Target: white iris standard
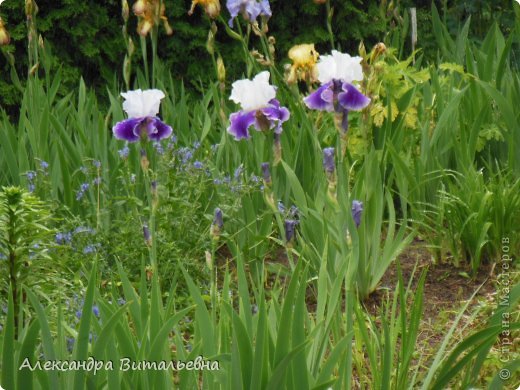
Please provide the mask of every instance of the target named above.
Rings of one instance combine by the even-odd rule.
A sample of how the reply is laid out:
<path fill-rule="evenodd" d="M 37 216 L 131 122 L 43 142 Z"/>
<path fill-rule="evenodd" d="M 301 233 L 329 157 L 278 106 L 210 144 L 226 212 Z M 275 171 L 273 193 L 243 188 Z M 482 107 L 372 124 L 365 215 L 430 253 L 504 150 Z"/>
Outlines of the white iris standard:
<path fill-rule="evenodd" d="M 352 57 L 347 53 L 342 53 L 332 49 L 331 55 L 324 55 L 320 57 L 320 60 L 317 65 L 318 73 L 318 79 L 322 85 L 333 80 L 340 80 L 344 82 L 351 83 L 354 81 L 359 81 L 363 80 L 363 74 L 361 64 L 362 58 L 358 56 Z"/>
<path fill-rule="evenodd" d="M 120 94 L 124 97 L 123 110 L 127 113 L 129 118 L 150 117 L 154 117 L 158 114 L 161 101 L 166 95 L 161 91 L 156 89 L 144 90 L 139 89 L 137 90 L 130 91 Z"/>
<path fill-rule="evenodd" d="M 252 80 L 246 79 L 235 81 L 232 85 L 232 91 L 230 97 L 230 99 L 241 106 L 242 110 L 247 111 L 255 111 L 267 107 L 270 101 L 276 97 L 276 91 L 275 87 L 269 84 L 270 73 L 267 71 L 263 71 L 254 77 Z"/>

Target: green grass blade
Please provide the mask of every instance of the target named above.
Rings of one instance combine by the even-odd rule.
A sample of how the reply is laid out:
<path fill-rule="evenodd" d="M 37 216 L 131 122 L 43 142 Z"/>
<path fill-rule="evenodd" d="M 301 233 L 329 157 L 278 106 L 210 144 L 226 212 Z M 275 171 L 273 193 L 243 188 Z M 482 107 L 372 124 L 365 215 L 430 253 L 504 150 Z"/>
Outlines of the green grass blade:
<path fill-rule="evenodd" d="M 35 294 L 29 289 L 25 288 L 25 292 L 34 309 L 35 309 L 41 330 L 42 343 L 44 356 L 45 360 L 56 360 L 56 355 L 52 341 L 53 339 L 49 323 L 47 317 L 43 308 Z M 59 388 L 59 383 L 57 373 L 54 371 L 49 371 L 50 382 L 53 389 Z"/>
<path fill-rule="evenodd" d="M 33 321 L 27 331 L 23 338 L 18 360 L 18 367 L 21 367 L 27 357 L 33 366 L 35 358 L 34 354 L 37 350 L 38 336 L 40 329 L 38 321 Z M 33 371 L 24 369 L 18 371 L 17 388 L 22 389 L 33 389 Z"/>
<path fill-rule="evenodd" d="M 89 343 L 89 335 L 91 327 L 92 308 L 94 300 L 95 289 L 96 285 L 97 269 L 96 263 L 94 262 L 88 283 L 80 321 L 78 335 L 75 347 L 74 360 L 82 361 L 86 361 L 88 357 Z M 85 378 L 85 373 L 83 370 L 79 370 L 74 373 L 74 383 L 73 388 L 76 390 L 81 390 L 84 388 Z"/>
<path fill-rule="evenodd" d="M 2 364 L 1 385 L 7 389 L 15 389 L 15 369 L 13 356 L 15 356 L 14 337 L 15 328 L 14 319 L 14 305 L 12 295 L 12 289 L 10 288 L 8 297 L 8 309 L 7 316 L 3 332 L 2 360 Z"/>

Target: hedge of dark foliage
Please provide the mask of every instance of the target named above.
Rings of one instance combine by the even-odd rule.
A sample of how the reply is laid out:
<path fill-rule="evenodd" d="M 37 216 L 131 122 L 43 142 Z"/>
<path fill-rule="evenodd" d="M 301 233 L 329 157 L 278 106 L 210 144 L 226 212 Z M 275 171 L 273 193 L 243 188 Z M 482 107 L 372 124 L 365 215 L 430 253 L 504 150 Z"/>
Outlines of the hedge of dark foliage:
<path fill-rule="evenodd" d="M 66 87 L 75 86 L 81 75 L 90 87 L 98 89 L 103 95 L 107 84 L 120 83 L 122 66 L 125 49 L 122 33 L 121 0 L 36 0 L 39 10 L 37 21 L 38 30 L 52 50 L 55 63 L 61 66 Z M 334 11 L 332 28 L 337 45 L 343 50 L 354 54 L 363 39 L 367 48 L 380 41 L 386 41 L 392 33 L 404 28 L 403 19 L 407 14 L 407 7 L 414 6 L 418 8 L 419 31 L 419 45 L 428 59 L 436 55 L 429 19 L 431 1 L 359 1 L 331 0 Z M 210 58 L 205 48 L 209 23 L 199 6 L 192 16 L 187 15 L 191 0 L 168 0 L 166 4 L 166 11 L 174 31 L 173 36 L 166 36 L 161 28 L 159 56 L 173 71 L 174 77 L 185 80 L 186 85 L 207 81 L 212 75 Z M 276 39 L 277 55 L 279 60 L 284 61 L 288 50 L 293 44 L 315 42 L 318 51 L 324 53 L 330 51 L 329 36 L 326 25 L 326 7 L 311 0 L 270 0 L 273 16 L 269 23 L 270 32 Z M 476 23 L 472 23 L 472 39 L 479 39 L 493 20 L 498 20 L 501 27 L 506 30 L 514 18 L 511 1 L 505 0 L 491 2 L 476 0 L 452 1 L 440 0 L 436 4 L 451 31 L 455 31 L 470 14 Z M 15 65 L 20 75 L 27 73 L 27 32 L 23 0 L 5 0 L 0 11 L 11 36 L 11 44 L 1 49 L 10 51 L 15 56 Z M 229 77 L 233 78 L 242 72 L 241 51 L 237 44 L 226 35 L 223 26 L 219 26 L 216 42 L 225 60 Z M 20 95 L 11 83 L 9 64 L 3 54 L 0 58 L 0 105 L 9 111 L 19 103 Z M 130 16 L 129 30 L 137 44 L 136 17 Z M 411 53 L 407 40 L 402 42 L 404 55 Z M 227 21 L 227 11 L 223 3 L 224 17 Z"/>

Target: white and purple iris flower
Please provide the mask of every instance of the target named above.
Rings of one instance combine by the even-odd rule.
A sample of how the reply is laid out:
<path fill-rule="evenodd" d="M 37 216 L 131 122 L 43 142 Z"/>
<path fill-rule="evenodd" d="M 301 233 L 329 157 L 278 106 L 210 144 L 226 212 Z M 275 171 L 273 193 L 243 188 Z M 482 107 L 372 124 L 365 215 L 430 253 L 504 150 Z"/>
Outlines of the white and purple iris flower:
<path fill-rule="evenodd" d="M 128 119 L 118 122 L 113 128 L 114 137 L 131 142 L 136 142 L 140 140 L 148 140 L 159 141 L 172 135 L 172 128 L 163 122 L 157 117 L 161 100 L 165 97 L 164 93 L 158 89 L 145 90 L 137 89 L 139 90 L 129 91 L 121 94 L 125 99 L 123 105 L 123 109 L 128 115 Z"/>
<path fill-rule="evenodd" d="M 310 108 L 323 111 L 334 112 L 341 115 L 341 127 L 345 133 L 348 128 L 348 112 L 352 110 L 360 111 L 370 103 L 370 99 L 361 93 L 352 83 L 363 79 L 361 63 L 362 57 L 352 57 L 348 54 L 333 50 L 331 55 L 327 55 L 321 56 L 317 65 L 318 75 L 318 79 L 322 85 L 316 91 L 304 99 L 305 104 Z"/>
<path fill-rule="evenodd" d="M 270 5 L 268 0 L 227 0 L 226 5 L 231 17 L 228 23 L 230 27 L 233 27 L 233 20 L 237 17 L 239 13 L 242 13 L 244 19 L 250 21 L 251 23 L 255 22 L 258 17 L 262 15 L 267 16 L 268 18 L 272 16 Z"/>
<path fill-rule="evenodd" d="M 279 100 L 275 99 L 276 93 L 275 87 L 269 84 L 270 72 L 264 71 L 254 77 L 253 80 L 245 79 L 236 81 L 232 85 L 231 100 L 240 105 L 243 110 L 230 114 L 230 125 L 227 130 L 237 140 L 246 139 L 250 138 L 249 127 L 253 125 L 257 131 L 266 131 L 274 128 L 275 134 L 281 134 L 282 130 L 282 123 L 289 119 L 290 114 L 287 108 L 280 106 Z"/>

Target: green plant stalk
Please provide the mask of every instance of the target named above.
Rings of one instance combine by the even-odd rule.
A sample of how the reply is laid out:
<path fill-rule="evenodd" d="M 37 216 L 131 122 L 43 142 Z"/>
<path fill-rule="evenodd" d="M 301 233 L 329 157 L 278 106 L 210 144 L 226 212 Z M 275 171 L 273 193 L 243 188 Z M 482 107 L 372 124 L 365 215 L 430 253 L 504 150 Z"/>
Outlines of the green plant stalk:
<path fill-rule="evenodd" d="M 140 36 L 140 40 L 141 52 L 143 61 L 144 71 L 145 76 L 147 85 L 150 85 L 149 68 L 147 57 L 147 42 L 146 37 Z"/>
<path fill-rule="evenodd" d="M 330 0 L 326 0 L 326 21 L 327 31 L 328 31 L 331 50 L 335 49 L 334 39 L 334 35 L 332 29 L 332 23 L 333 9 L 330 4 Z"/>

